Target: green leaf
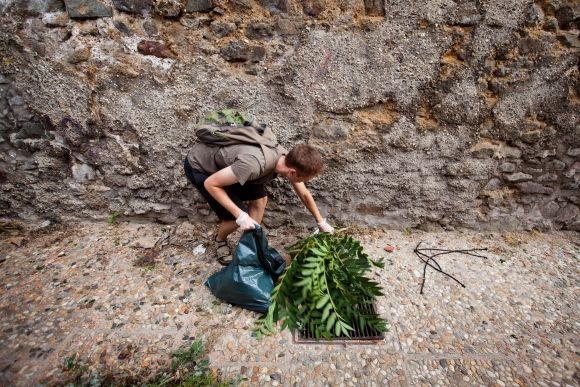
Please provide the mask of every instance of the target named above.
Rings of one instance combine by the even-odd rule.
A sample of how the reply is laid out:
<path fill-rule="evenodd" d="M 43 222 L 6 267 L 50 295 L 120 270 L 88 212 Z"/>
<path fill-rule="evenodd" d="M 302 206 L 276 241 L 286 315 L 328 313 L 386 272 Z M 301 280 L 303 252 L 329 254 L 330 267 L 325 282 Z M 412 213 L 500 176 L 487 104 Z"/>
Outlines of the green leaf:
<path fill-rule="evenodd" d="M 341 322 L 339 319 L 337 322 L 336 320 L 335 327 L 335 336 L 340 336 L 341 330 Z"/>
<path fill-rule="evenodd" d="M 342 322 L 343 329 L 344 327 L 347 330 L 354 331 L 354 328 L 353 328 L 345 322 Z"/>
<path fill-rule="evenodd" d="M 306 285 L 309 285 L 311 282 L 312 281 L 310 277 L 308 277 L 294 284 L 295 287 L 302 287 Z"/>
<path fill-rule="evenodd" d="M 332 304 L 330 303 L 328 303 L 324 309 L 322 314 L 321 321 L 324 323 L 330 314 L 331 308 L 332 308 Z"/>
<path fill-rule="evenodd" d="M 274 329 L 273 326 L 273 312 L 272 314 L 269 310 L 266 317 L 265 324 L 266 328 L 271 331 Z"/>
<path fill-rule="evenodd" d="M 318 301 L 315 307 L 317 308 L 315 309 L 320 309 L 325 306 L 328 301 L 329 301 L 330 297 L 330 295 L 328 294 L 326 294 Z"/>
<path fill-rule="evenodd" d="M 333 312 L 332 312 L 329 317 L 326 324 L 326 330 L 329 332 L 331 332 L 337 317 L 337 315 Z"/>
<path fill-rule="evenodd" d="M 328 253 L 323 251 L 322 251 L 316 248 L 312 248 L 310 251 L 314 254 L 318 256 L 324 256 Z"/>

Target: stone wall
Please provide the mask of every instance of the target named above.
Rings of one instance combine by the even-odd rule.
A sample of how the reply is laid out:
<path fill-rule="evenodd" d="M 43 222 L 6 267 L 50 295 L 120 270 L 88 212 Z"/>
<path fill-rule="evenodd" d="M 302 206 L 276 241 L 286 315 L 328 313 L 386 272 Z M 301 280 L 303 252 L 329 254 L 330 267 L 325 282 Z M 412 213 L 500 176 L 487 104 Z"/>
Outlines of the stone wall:
<path fill-rule="evenodd" d="M 32 220 L 74 217 L 103 219 L 116 212 L 129 216 L 145 216 L 164 222 L 209 216 L 209 209 L 183 176 L 181 160 L 194 142 L 194 119 L 209 111 L 227 107 L 252 112 L 272 127 L 286 147 L 305 141 L 319 148 L 327 161 L 327 172 L 309 185 L 322 209 L 336 225 L 380 225 L 393 228 L 418 227 L 429 230 L 459 226 L 484 229 L 580 229 L 580 115 L 579 49 L 580 7 L 576 1 L 436 0 L 421 2 L 393 0 L 0 0 L 1 25 L 0 128 L 0 215 Z M 266 223 L 270 228 L 287 222 L 311 222 L 286 181 L 274 181 Z"/>

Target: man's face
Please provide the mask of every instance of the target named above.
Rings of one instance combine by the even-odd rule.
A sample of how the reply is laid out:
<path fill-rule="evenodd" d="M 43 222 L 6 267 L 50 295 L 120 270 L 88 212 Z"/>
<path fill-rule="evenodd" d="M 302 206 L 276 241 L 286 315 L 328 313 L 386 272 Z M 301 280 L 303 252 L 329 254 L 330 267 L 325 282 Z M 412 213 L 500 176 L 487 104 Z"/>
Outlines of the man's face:
<path fill-rule="evenodd" d="M 313 179 L 315 176 L 303 176 L 299 175 L 295 169 L 292 168 L 291 167 L 287 176 L 288 180 L 293 183 L 304 183 L 309 181 Z"/>

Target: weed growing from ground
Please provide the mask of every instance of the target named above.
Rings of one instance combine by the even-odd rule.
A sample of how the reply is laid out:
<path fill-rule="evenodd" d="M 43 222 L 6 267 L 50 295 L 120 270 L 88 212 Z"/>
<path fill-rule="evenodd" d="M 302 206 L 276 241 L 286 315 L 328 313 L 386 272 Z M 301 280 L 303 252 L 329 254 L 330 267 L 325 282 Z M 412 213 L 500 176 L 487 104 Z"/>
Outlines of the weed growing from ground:
<path fill-rule="evenodd" d="M 117 212 L 113 212 L 109 217 L 107 220 L 107 223 L 113 225 L 119 224 L 118 223 L 118 219 L 121 215 L 121 213 Z"/>
<path fill-rule="evenodd" d="M 82 362 L 74 355 L 64 360 L 64 371 L 67 379 L 61 384 L 70 387 L 113 386 L 179 387 L 226 387 L 238 385 L 242 378 L 234 380 L 222 380 L 211 371 L 208 359 L 203 358 L 204 350 L 202 340 L 196 340 L 188 347 L 183 348 L 172 354 L 172 363 L 169 369 L 162 370 L 152 377 L 142 378 L 115 376 L 102 376 L 89 369 L 88 365 Z"/>

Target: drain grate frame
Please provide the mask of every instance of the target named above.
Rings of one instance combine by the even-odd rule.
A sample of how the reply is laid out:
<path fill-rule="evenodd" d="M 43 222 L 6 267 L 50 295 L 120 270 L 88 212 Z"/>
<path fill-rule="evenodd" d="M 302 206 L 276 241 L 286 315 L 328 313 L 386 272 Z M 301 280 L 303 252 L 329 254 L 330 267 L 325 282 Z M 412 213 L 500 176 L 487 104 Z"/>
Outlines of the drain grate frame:
<path fill-rule="evenodd" d="M 328 339 L 322 337 L 318 340 L 316 340 L 314 333 L 309 330 L 308 325 L 302 330 L 295 330 L 293 337 L 294 344 L 339 344 L 343 345 L 350 344 L 377 344 L 385 339 L 385 335 L 384 332 L 379 332 L 367 326 L 365 326 L 362 330 L 357 320 L 349 323 L 354 329 L 354 332 L 351 332 L 351 336 L 349 337 L 341 333 L 340 336 Z M 364 304 L 361 306 L 355 304 L 354 309 L 358 309 L 366 314 L 371 314 L 377 316 L 376 308 L 374 304 Z"/>

